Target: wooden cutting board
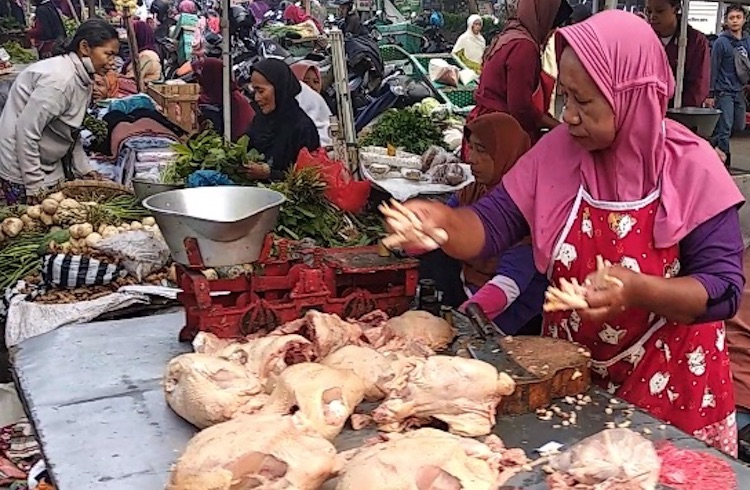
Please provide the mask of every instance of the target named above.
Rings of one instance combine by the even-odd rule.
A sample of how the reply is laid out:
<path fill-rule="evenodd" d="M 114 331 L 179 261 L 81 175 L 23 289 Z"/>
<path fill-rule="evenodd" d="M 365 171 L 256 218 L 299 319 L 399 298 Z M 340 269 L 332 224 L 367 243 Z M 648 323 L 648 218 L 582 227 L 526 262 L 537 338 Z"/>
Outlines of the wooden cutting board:
<path fill-rule="evenodd" d="M 498 408 L 498 415 L 514 415 L 532 412 L 539 408 L 550 406 L 555 399 L 587 393 L 591 383 L 590 362 L 589 351 L 577 344 L 565 340 L 534 336 L 515 336 L 498 339 L 500 350 L 535 377 L 531 379 L 520 376 L 513 372 L 507 373 L 516 380 L 517 385 L 513 394 L 503 398 Z M 459 348 L 455 354 L 464 357 L 471 357 L 466 349 Z M 497 363 L 496 367 L 503 371 L 505 363 Z M 470 338 L 467 342 L 478 342 L 480 339 Z"/>

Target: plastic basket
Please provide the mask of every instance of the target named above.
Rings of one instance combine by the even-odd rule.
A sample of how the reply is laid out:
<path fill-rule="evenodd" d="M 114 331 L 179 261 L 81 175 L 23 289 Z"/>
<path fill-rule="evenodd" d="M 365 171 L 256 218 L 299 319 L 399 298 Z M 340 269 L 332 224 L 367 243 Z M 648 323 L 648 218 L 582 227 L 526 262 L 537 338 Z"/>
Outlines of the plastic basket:
<path fill-rule="evenodd" d="M 429 80 L 429 64 L 432 59 L 442 59 L 462 70 L 467 68 L 459 59 L 450 54 L 419 54 L 410 56 L 415 61 L 418 68 L 425 78 L 439 95 L 438 99 L 442 99 L 442 102 L 450 104 L 453 110 L 458 113 L 463 114 L 471 110 L 475 104 L 474 93 L 477 87 L 476 81 L 466 85 L 461 85 L 458 87 L 451 87 Z"/>
<path fill-rule="evenodd" d="M 378 26 L 376 27 L 383 37 L 380 42 L 382 44 L 391 44 L 396 43 L 409 53 L 419 53 L 422 46 L 423 38 L 423 29 L 410 23 L 400 23 Z"/>
<path fill-rule="evenodd" d="M 397 61 L 404 61 L 409 60 L 409 53 L 400 46 L 389 44 L 384 45 L 380 45 L 379 49 L 383 62 L 386 63 Z"/>

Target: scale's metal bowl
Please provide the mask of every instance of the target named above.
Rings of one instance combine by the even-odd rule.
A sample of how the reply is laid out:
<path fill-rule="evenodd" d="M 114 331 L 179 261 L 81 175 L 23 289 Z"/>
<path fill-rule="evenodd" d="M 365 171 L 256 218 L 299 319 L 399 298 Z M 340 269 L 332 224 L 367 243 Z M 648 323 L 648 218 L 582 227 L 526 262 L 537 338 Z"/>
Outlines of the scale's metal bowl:
<path fill-rule="evenodd" d="M 265 236 L 275 228 L 281 204 L 286 200 L 281 193 L 262 188 L 233 186 L 218 186 L 182 189 L 165 192 L 144 199 L 143 206 L 152 212 L 175 261 L 184 265 L 190 265 L 185 246 L 186 238 L 196 238 L 204 266 L 217 267 L 255 262 L 259 258 Z"/>
<path fill-rule="evenodd" d="M 133 178 L 132 181 L 133 190 L 135 195 L 138 200 L 142 201 L 151 196 L 160 193 L 182 188 L 184 184 L 172 184 L 156 183 L 141 179 Z"/>
<path fill-rule="evenodd" d="M 669 109 L 666 116 L 682 124 L 700 136 L 706 139 L 711 137 L 721 114 L 720 110 L 712 108 L 685 107 L 678 109 Z"/>

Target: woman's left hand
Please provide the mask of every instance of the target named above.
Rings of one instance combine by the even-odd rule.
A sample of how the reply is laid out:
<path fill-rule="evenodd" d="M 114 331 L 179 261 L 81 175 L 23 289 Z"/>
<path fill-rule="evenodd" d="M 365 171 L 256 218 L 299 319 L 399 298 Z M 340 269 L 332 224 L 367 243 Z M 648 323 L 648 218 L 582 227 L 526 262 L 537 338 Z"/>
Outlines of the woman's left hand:
<path fill-rule="evenodd" d="M 628 308 L 633 306 L 632 301 L 633 293 L 639 274 L 620 266 L 611 266 L 599 271 L 593 272 L 586 277 L 587 285 L 586 301 L 591 308 L 578 311 L 581 316 L 589 321 L 604 322 L 620 314 Z M 604 279 L 605 276 L 619 280 L 623 286 Z"/>
<path fill-rule="evenodd" d="M 91 171 L 84 175 L 83 174 L 83 179 L 86 180 L 92 180 L 101 181 L 106 179 L 99 173 L 100 172 L 95 171 Z"/>
<path fill-rule="evenodd" d="M 251 163 L 245 167 L 248 177 L 255 180 L 262 180 L 270 178 L 270 169 L 269 165 L 265 164 L 261 164 Z"/>

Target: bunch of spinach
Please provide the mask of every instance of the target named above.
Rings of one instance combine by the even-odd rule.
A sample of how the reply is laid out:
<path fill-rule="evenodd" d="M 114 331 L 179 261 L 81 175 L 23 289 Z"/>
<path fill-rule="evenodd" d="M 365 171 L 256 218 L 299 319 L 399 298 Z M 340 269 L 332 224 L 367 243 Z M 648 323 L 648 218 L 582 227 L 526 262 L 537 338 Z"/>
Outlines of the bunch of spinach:
<path fill-rule="evenodd" d="M 444 146 L 442 132 L 429 118 L 410 108 L 405 109 L 393 109 L 386 112 L 374 126 L 372 132 L 361 141 L 362 146 L 376 146 L 385 147 L 390 144 L 398 148 L 402 148 L 408 152 L 420 155 L 426 151 L 431 145 Z"/>
<path fill-rule="evenodd" d="M 174 183 L 184 181 L 189 175 L 198 170 L 213 170 L 226 174 L 235 184 L 243 184 L 253 182 L 247 176 L 245 167 L 252 163 L 262 163 L 265 157 L 254 149 L 249 148 L 250 142 L 248 136 L 243 136 L 236 142 L 227 141 L 219 134 L 212 130 L 206 130 L 193 136 L 184 144 L 180 143 L 174 144 L 173 148 L 177 154 L 176 160 L 164 170 L 161 177 L 163 183 Z"/>

